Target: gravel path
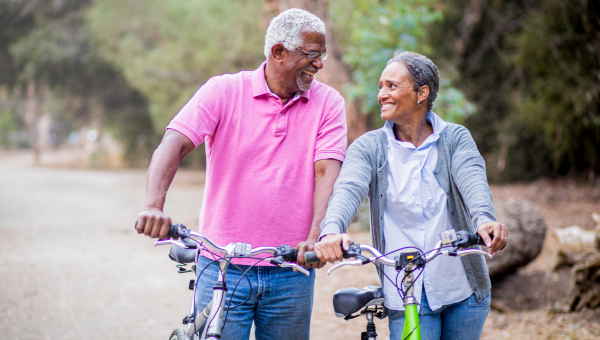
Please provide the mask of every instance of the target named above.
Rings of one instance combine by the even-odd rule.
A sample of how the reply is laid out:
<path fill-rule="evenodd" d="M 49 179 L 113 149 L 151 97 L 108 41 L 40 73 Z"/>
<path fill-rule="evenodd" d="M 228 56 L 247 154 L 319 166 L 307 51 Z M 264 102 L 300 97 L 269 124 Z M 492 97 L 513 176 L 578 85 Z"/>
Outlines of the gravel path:
<path fill-rule="evenodd" d="M 79 170 L 29 166 L 30 157 L 26 155 L 0 157 L 0 279 L 0 339 L 165 339 L 188 312 L 191 292 L 186 288 L 192 274 L 177 275 L 174 263 L 167 258 L 168 248 L 154 248 L 151 240 L 140 236 L 133 230 L 133 222 L 143 202 L 146 175 L 144 170 Z M 359 287 L 378 282 L 373 268 L 365 267 L 343 272 L 348 274 L 327 277 L 324 271 L 319 271 L 311 339 L 358 338 L 365 322 L 362 318 L 348 322 L 334 317 L 330 298 L 337 289 L 352 285 Z M 180 171 L 171 187 L 165 209 L 180 222 L 192 227 L 197 226 L 203 187 L 203 172 Z M 384 327 L 380 327 L 380 334 L 385 338 Z"/>

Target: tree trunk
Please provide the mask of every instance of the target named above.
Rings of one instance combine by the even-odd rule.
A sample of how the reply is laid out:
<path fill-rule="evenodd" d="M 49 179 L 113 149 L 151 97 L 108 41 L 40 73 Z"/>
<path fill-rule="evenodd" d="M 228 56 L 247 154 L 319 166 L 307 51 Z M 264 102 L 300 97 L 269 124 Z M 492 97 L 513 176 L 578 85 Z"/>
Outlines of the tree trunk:
<path fill-rule="evenodd" d="M 269 20 L 281 12 L 291 8 L 299 8 L 304 9 L 314 14 L 323 20 L 327 28 L 326 35 L 327 49 L 330 53 L 329 57 L 324 63 L 324 68 L 318 72 L 315 78 L 319 81 L 333 87 L 343 94 L 343 85 L 352 82 L 352 72 L 350 68 L 343 63 L 343 51 L 334 34 L 335 26 L 331 18 L 328 0 L 264 0 L 263 15 L 261 22 L 261 26 L 266 30 Z M 368 116 L 360 112 L 358 102 L 352 99 L 348 96 L 344 96 L 346 100 L 345 110 L 348 129 L 348 142 L 350 143 L 367 131 L 367 124 Z"/>
<path fill-rule="evenodd" d="M 539 208 L 529 201 L 525 200 L 509 200 L 508 202 L 495 205 L 496 216 L 498 221 L 506 225 L 509 233 L 509 238 L 506 247 L 495 255 L 493 259 L 488 260 L 488 265 L 490 277 L 498 277 L 513 272 L 518 268 L 524 266 L 533 260 L 540 254 L 545 237 L 546 231 L 546 227 Z"/>
<path fill-rule="evenodd" d="M 30 80 L 27 85 L 26 121 L 28 121 L 29 129 L 30 145 L 34 154 L 34 164 L 38 165 L 40 161 L 40 147 L 38 129 L 38 124 L 40 115 L 39 113 L 40 107 L 36 93 L 36 85 L 34 81 Z"/>

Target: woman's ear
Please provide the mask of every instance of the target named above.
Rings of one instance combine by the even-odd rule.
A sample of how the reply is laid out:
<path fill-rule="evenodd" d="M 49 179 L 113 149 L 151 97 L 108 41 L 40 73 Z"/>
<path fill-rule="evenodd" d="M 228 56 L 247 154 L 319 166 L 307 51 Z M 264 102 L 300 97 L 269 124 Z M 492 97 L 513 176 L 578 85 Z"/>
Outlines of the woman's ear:
<path fill-rule="evenodd" d="M 429 88 L 426 84 L 419 89 L 419 90 L 417 94 L 417 100 L 420 102 L 425 102 L 427 99 L 428 98 L 430 89 Z"/>

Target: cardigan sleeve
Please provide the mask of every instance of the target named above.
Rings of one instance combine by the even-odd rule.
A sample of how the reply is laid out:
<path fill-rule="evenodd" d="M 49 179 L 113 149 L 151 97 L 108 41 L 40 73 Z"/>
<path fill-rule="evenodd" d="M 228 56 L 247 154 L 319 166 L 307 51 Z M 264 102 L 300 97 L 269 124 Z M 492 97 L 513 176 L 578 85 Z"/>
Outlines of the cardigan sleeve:
<path fill-rule="evenodd" d="M 495 215 L 492 200 L 492 195 L 487 180 L 485 166 L 485 161 L 479 152 L 475 143 L 469 131 L 462 126 L 455 131 L 453 149 L 454 147 L 451 164 L 451 173 L 454 181 L 464 201 L 475 228 L 478 228 L 481 224 L 492 221 L 497 221 Z"/>
<path fill-rule="evenodd" d="M 374 162 L 373 158 L 375 154 L 372 150 L 377 146 L 370 134 L 365 134 L 352 143 L 348 149 L 339 175 L 335 183 L 325 216 L 321 224 L 321 233 L 319 238 L 329 234 L 335 234 L 346 233 L 351 221 L 357 213 L 361 202 L 367 197 L 374 170 L 373 167 Z"/>

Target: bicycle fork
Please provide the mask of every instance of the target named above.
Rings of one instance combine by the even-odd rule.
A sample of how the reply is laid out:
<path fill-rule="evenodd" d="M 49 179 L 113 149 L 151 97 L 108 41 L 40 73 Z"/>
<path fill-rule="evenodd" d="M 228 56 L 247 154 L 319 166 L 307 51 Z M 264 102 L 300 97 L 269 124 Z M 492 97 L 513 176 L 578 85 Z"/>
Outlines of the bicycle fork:
<path fill-rule="evenodd" d="M 414 295 L 414 281 L 413 270 L 415 265 L 412 263 L 408 263 L 405 268 L 405 277 L 403 280 L 404 287 L 409 287 L 405 295 L 404 303 L 405 313 L 405 319 L 402 338 L 404 340 L 420 340 L 421 336 L 419 319 L 418 304 Z"/>

